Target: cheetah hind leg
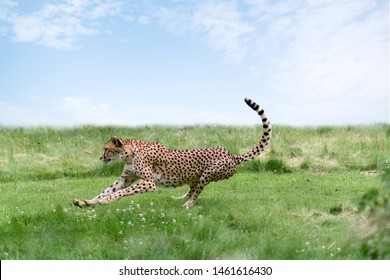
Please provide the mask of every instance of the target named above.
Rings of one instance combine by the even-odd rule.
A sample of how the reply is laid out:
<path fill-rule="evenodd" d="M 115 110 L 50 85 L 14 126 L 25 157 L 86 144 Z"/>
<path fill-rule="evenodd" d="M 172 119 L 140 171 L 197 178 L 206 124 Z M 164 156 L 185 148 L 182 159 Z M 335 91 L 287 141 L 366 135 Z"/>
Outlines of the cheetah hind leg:
<path fill-rule="evenodd" d="M 191 187 L 191 192 L 189 200 L 182 206 L 189 207 L 194 205 L 197 201 L 199 196 L 204 189 L 210 182 L 228 178 L 232 176 L 236 171 L 236 164 L 232 158 L 225 158 L 217 161 L 206 170 L 199 180 L 198 184 L 192 188 Z"/>
<path fill-rule="evenodd" d="M 189 197 L 189 200 L 184 203 L 183 206 L 186 207 L 190 207 L 194 205 L 197 202 L 198 198 L 198 197 L 203 190 L 207 183 L 204 183 L 206 181 L 202 180 L 200 181 L 203 183 L 200 183 L 195 187 L 194 187 L 192 192 Z"/>

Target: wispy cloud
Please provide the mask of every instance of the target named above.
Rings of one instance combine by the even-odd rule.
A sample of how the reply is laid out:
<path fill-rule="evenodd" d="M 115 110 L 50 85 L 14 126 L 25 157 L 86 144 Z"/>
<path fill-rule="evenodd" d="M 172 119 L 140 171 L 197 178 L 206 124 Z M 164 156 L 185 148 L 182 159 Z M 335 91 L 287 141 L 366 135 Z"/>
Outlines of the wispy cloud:
<path fill-rule="evenodd" d="M 386 75 L 388 62 L 386 55 L 388 48 L 388 19 L 384 11 L 366 1 L 320 1 L 309 3 L 303 7 L 290 6 L 294 13 L 278 15 L 280 12 L 275 8 L 273 19 L 267 22 L 269 31 L 277 29 L 279 33 L 267 32 L 264 38 L 258 38 L 258 45 L 263 41 L 279 47 L 277 51 L 282 55 L 278 57 L 274 56 L 270 64 L 274 67 L 271 83 L 274 88 L 279 91 L 288 89 L 289 93 L 294 96 L 307 98 L 314 97 L 337 97 L 343 94 L 355 96 L 358 91 L 362 93 L 383 94 L 383 88 L 386 84 Z M 382 84 L 371 85 L 366 81 L 370 79 L 381 81 Z M 268 18 L 268 13 L 264 14 L 259 13 L 258 18 Z M 362 88 L 363 84 L 373 88 Z M 276 50 L 267 49 L 269 53 Z M 273 10 L 271 6 L 265 10 Z M 281 24 L 285 24 L 283 28 L 279 28 Z"/>
<path fill-rule="evenodd" d="M 30 13 L 24 14 L 16 13 L 11 10 L 5 15 L 3 15 L 3 19 L 9 23 L 13 32 L 13 40 L 17 42 L 29 42 L 39 44 L 48 47 L 63 49 L 68 49 L 73 48 L 76 40 L 79 36 L 89 36 L 99 32 L 99 27 L 98 20 L 105 17 L 116 15 L 121 11 L 122 1 L 110 0 L 93 1 L 83 0 L 68 0 L 61 2 L 46 3 L 40 9 Z"/>
<path fill-rule="evenodd" d="M 91 98 L 84 96 L 67 96 L 57 101 L 52 102 L 60 113 L 64 116 L 63 120 L 64 124 L 70 123 L 77 124 L 92 124 L 96 123 L 100 124 L 104 122 L 108 124 L 115 123 L 115 110 L 112 109 L 108 103 L 100 102 L 94 102 Z"/>
<path fill-rule="evenodd" d="M 29 102 L 20 102 L 20 104 L 14 104 L 14 102 L 0 100 L 0 118 L 6 125 L 38 126 L 42 125 L 63 126 L 70 126 L 88 124 L 95 124 L 99 125 L 112 124 L 118 124 L 119 114 L 110 104 L 103 102 L 94 102 L 91 98 L 84 96 L 67 96 L 57 99 L 44 99 L 34 96 L 26 96 L 22 99 Z"/>
<path fill-rule="evenodd" d="M 277 110 L 277 116 L 295 116 L 294 124 L 308 122 L 307 114 L 316 119 L 315 123 L 335 123 L 337 117 L 351 123 L 365 123 L 363 109 L 373 110 L 371 119 L 383 119 L 383 113 L 388 111 L 389 73 L 389 58 L 388 54 L 389 44 L 388 9 L 385 1 L 348 0 L 342 1 L 260 1 L 248 0 L 251 15 L 264 30 L 256 39 L 254 54 L 255 62 L 252 70 L 264 75 L 264 79 L 275 98 L 284 97 L 291 104 L 281 104 Z M 264 72 L 264 64 L 268 68 Z M 382 111 L 382 117 L 377 113 Z"/>
<path fill-rule="evenodd" d="M 154 14 L 158 21 L 163 27 L 176 34 L 192 34 L 195 36 L 201 36 L 205 42 L 215 49 L 223 52 L 227 61 L 237 63 L 241 63 L 247 54 L 248 50 L 248 39 L 255 30 L 255 29 L 249 22 L 245 20 L 240 10 L 236 1 L 198 1 L 189 5 L 178 5 L 171 7 L 160 7 Z"/>
<path fill-rule="evenodd" d="M 236 3 L 232 1 L 233 2 L 208 2 L 200 6 L 194 11 L 193 18 L 193 26 L 195 30 L 206 34 L 209 43 L 215 48 L 224 51 L 226 54 L 228 59 L 234 62 L 242 62 L 242 61 L 247 53 L 248 49 L 246 40 L 251 33 L 255 31 L 254 27 L 243 19 Z"/>
<path fill-rule="evenodd" d="M 44 124 L 47 120 L 47 116 L 41 114 L 38 110 L 38 112 L 32 108 L 27 107 L 14 104 L 10 102 L 0 100 L 0 118 L 3 124 L 11 126 L 24 126 L 37 125 Z"/>
<path fill-rule="evenodd" d="M 159 15 L 161 24 L 168 29 L 179 34 L 200 34 L 214 48 L 223 52 L 227 61 L 232 62 L 249 64 L 253 75 L 262 79 L 266 90 L 273 93 L 275 100 L 282 96 L 289 99 L 293 106 L 288 106 L 290 113 L 298 115 L 309 106 L 319 108 L 331 98 L 346 107 L 360 108 L 356 102 L 364 98 L 370 107 L 382 106 L 381 101 L 386 99 L 388 95 L 389 58 L 388 54 L 389 44 L 388 7 L 386 1 L 351 0 L 296 1 L 291 0 L 283 1 L 247 0 L 243 1 L 200 1 L 184 7 L 179 5 L 161 9 Z M 306 121 L 301 119 L 301 124 Z"/>
<path fill-rule="evenodd" d="M 14 102 L 0 100 L 0 120 L 2 120 L 2 125 L 19 126 L 40 126 L 44 125 L 69 127 L 88 124 L 95 125 L 112 125 L 135 126 L 153 124 L 169 124 L 182 125 L 205 124 L 239 124 L 244 123 L 245 117 L 245 113 L 241 116 L 234 112 L 212 112 L 207 109 L 195 109 L 190 105 L 173 104 L 162 107 L 157 104 L 142 103 L 137 105 L 129 106 L 126 104 L 131 104 L 131 97 L 123 99 L 119 104 L 115 99 L 113 102 L 95 100 L 86 96 L 67 96 L 56 99 L 44 99 L 34 96 L 26 96 L 22 98 L 27 101 L 20 104 L 14 104 Z M 258 118 L 253 118 L 253 114 L 250 114 L 250 120 L 259 122 Z"/>
<path fill-rule="evenodd" d="M 13 7 L 18 5 L 19 4 L 15 1 L 11 0 L 0 0 L 0 5 L 8 6 L 9 7 Z"/>

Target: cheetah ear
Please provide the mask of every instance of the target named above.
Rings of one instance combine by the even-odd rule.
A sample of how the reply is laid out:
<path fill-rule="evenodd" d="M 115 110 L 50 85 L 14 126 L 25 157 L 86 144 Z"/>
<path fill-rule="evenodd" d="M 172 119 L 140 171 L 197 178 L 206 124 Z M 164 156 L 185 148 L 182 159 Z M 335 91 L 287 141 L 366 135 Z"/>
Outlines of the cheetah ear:
<path fill-rule="evenodd" d="M 121 140 L 117 137 L 116 136 L 112 136 L 111 141 L 115 146 L 119 148 L 123 146 L 123 144 Z"/>

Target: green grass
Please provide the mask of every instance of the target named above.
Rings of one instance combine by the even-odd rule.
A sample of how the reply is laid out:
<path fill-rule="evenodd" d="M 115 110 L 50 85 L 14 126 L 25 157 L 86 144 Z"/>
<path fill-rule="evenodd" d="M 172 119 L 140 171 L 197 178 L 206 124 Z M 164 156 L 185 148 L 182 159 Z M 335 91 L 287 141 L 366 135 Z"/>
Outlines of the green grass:
<path fill-rule="evenodd" d="M 67 129 L 37 128 L 33 129 L 0 128 L 0 259 L 361 259 L 367 257 L 361 252 L 359 241 L 370 232 L 364 217 L 357 210 L 362 198 L 369 190 L 379 190 L 383 185 L 376 174 L 390 166 L 390 127 L 377 125 L 366 127 L 333 127 L 307 128 L 275 127 L 271 146 L 264 155 L 239 167 L 237 174 L 228 180 L 210 184 L 201 195 L 198 204 L 189 209 L 181 207 L 182 202 L 171 198 L 185 193 L 187 188 L 167 189 L 160 188 L 154 193 L 124 198 L 114 203 L 89 209 L 80 209 L 72 205 L 73 198 L 92 198 L 119 177 L 123 164 L 104 166 L 98 161 L 103 145 L 112 135 L 150 141 L 158 141 L 172 148 L 189 148 L 222 145 L 234 153 L 243 153 L 254 146 L 260 135 L 260 127 L 155 127 L 133 128 L 87 127 Z"/>

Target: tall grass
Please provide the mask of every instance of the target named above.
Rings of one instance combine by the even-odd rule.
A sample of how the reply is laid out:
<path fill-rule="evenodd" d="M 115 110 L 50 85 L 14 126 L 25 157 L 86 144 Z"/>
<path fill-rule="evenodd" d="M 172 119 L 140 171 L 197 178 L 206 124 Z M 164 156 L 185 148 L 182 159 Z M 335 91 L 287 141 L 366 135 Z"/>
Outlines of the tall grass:
<path fill-rule="evenodd" d="M 67 178 L 85 178 L 110 174 L 116 175 L 121 167 L 103 167 L 99 161 L 99 157 L 104 143 L 113 135 L 126 138 L 133 138 L 145 141 L 161 142 L 170 148 L 183 149 L 222 145 L 235 154 L 243 153 L 254 147 L 257 143 L 261 134 L 261 127 L 222 127 L 218 126 L 202 127 L 168 127 L 160 126 L 136 128 L 104 127 L 85 126 L 80 128 L 67 129 L 39 128 L 35 129 L 17 128 L 0 128 L 0 174 L 2 182 L 21 180 Z M 279 171 L 288 171 L 292 168 L 301 168 L 308 171 L 363 170 L 369 169 L 383 170 L 389 157 L 389 127 L 377 125 L 368 127 L 314 128 L 303 128 L 281 127 L 275 126 L 270 148 L 256 160 L 246 164 L 241 170 L 272 170 L 272 164 Z"/>

